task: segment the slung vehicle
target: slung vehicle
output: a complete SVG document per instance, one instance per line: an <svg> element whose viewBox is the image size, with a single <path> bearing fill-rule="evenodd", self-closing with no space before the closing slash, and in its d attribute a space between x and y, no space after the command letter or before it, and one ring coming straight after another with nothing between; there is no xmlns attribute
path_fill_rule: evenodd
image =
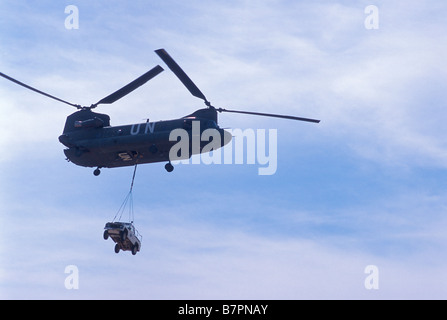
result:
<svg viewBox="0 0 447 320"><path fill-rule="evenodd" d="M103 236L106 241L109 237L116 243L115 248L115 252L119 253L120 250L125 251L131 251L133 255L140 251L141 247L142 237L134 227L133 223L121 222L108 222L105 226Z"/></svg>

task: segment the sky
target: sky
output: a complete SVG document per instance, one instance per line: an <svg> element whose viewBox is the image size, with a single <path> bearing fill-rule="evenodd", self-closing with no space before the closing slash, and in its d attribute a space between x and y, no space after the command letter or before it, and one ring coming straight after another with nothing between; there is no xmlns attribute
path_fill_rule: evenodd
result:
<svg viewBox="0 0 447 320"><path fill-rule="evenodd" d="M105 223L112 220L130 189L133 167L105 169L95 178L92 168L79 167L66 161L59 139L66 117L76 109L34 93L2 78L0 82L0 299L9 299L395 299L447 299L447 136L444 125L447 82L447 4L441 1L297 1L275 0L245 1L94 1L24 1L2 0L0 4L0 72L70 102L90 106L160 63L165 71L134 92L111 105L102 105L95 110L110 115L112 126L183 117L205 106L189 93L153 51L164 47L216 107L294 115L322 120L319 124L234 114L219 114L219 125L224 128L277 130L277 168L273 175L258 175L260 164L177 164L172 174L165 171L163 162L138 166L133 189L135 225L143 237L141 251L133 257L130 252L113 253L114 242L102 238ZM79 15L66 11L67 6L75 6Z"/></svg>

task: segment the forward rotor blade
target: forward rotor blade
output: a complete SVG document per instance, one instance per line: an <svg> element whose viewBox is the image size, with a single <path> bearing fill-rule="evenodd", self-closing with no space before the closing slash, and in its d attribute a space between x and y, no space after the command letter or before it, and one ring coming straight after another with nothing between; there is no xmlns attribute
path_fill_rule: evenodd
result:
<svg viewBox="0 0 447 320"><path fill-rule="evenodd" d="M203 99L208 106L209 103L205 96L181 68L164 49L154 50L157 54L166 64L171 70L179 79L190 92L194 96L198 98Z"/></svg>
<svg viewBox="0 0 447 320"><path fill-rule="evenodd" d="M1 76L11 81L28 89L58 101L69 105L77 108L81 108L81 106L79 105L74 104L61 99L44 92L25 84L19 81L0 72L0 76Z"/></svg>
<svg viewBox="0 0 447 320"><path fill-rule="evenodd" d="M221 108L215 110L222 112L236 113L254 115L270 117L281 118L293 120L303 121L315 123L319 123L321 121L320 120L298 117L286 115L273 114L267 113L250 112L246 111L230 110L229 110Z"/></svg>
<svg viewBox="0 0 447 320"><path fill-rule="evenodd" d="M111 104L125 96L144 84L148 81L156 76L164 70L161 66L157 65L157 66L125 86L106 97L101 100L92 106L95 107L100 104Z"/></svg>

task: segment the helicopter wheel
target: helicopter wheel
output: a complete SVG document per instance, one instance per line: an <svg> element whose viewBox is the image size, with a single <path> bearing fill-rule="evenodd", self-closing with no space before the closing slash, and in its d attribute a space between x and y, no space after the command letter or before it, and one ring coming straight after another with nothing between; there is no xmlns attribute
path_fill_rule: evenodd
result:
<svg viewBox="0 0 447 320"><path fill-rule="evenodd" d="M165 166L166 171L168 172L172 172L174 169L173 165L169 162L169 164L168 162Z"/></svg>
<svg viewBox="0 0 447 320"><path fill-rule="evenodd" d="M96 169L95 169L93 173L95 176L99 176L101 172L99 168L98 168Z"/></svg>

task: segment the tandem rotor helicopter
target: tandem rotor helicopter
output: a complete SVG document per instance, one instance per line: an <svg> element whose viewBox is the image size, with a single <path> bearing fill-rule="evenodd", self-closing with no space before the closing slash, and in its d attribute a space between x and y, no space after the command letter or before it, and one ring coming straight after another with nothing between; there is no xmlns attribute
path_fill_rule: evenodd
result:
<svg viewBox="0 0 447 320"><path fill-rule="evenodd" d="M108 115L91 111L101 104L111 104L122 98L165 70L158 65L125 86L90 106L83 106L71 103L34 88L0 72L1 76L15 83L45 96L79 109L67 117L63 132L59 139L62 144L67 147L64 151L68 161L80 166L96 168L93 173L98 177L101 168L113 168L147 163L166 162L165 168L168 172L172 172L174 168L170 158L170 149L178 142L169 140L170 133L176 129L185 129L192 138L192 125L194 120L200 123L200 133L208 129L216 130L221 138L218 147L222 147L231 141L231 134L218 126L217 113L226 112L280 118L317 123L321 120L284 115L234 110L229 110L212 106L205 96L182 69L164 49L157 49L156 53L190 92L194 96L203 100L207 108L200 109L182 118L164 121L152 122L119 126L110 126L110 119ZM192 148L190 139L190 150L188 158L195 154L202 153L204 147L208 142L200 141L200 148Z"/></svg>

